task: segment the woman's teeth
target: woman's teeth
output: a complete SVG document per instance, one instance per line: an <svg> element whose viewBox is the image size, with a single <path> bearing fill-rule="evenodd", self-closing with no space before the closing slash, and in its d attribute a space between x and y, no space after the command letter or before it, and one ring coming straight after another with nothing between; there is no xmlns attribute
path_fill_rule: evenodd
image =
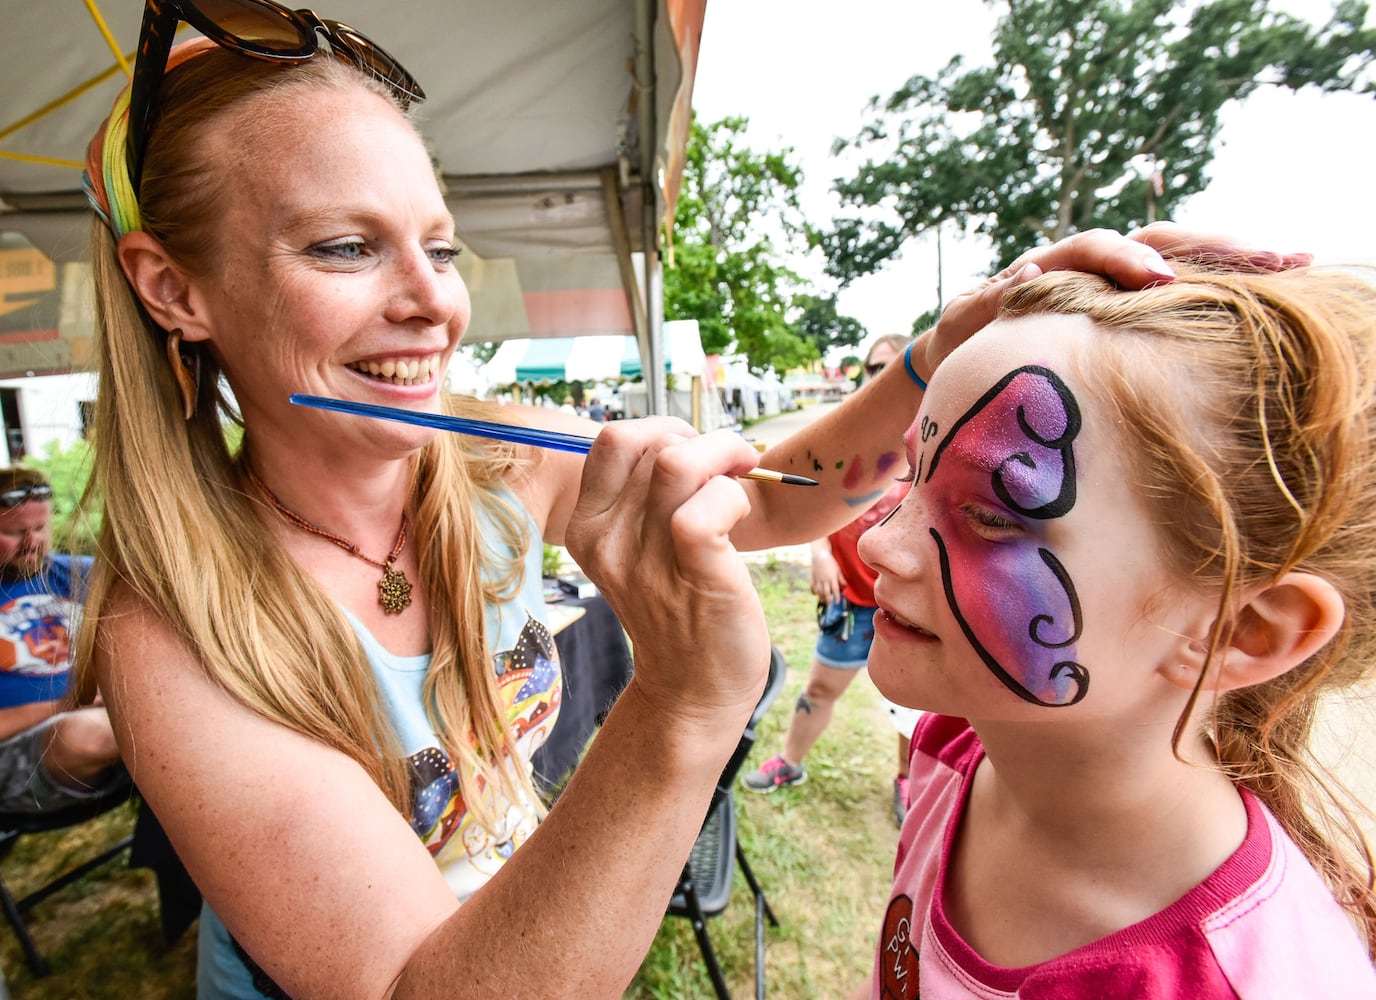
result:
<svg viewBox="0 0 1376 1000"><path fill-rule="evenodd" d="M439 354L424 359L403 359L380 361L368 361L355 363L349 366L353 370L379 380L391 382L400 385L410 385L428 382L434 372L439 370Z"/></svg>

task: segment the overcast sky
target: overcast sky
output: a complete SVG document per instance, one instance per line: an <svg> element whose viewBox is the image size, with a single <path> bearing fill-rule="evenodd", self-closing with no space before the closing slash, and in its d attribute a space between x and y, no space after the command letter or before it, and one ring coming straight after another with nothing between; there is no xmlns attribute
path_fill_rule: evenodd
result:
<svg viewBox="0 0 1376 1000"><path fill-rule="evenodd" d="M714 0L707 5L694 97L695 110L704 122L738 114L750 118L749 145L760 151L791 147L806 176L801 194L804 209L817 223L831 219L836 204L829 190L833 178L846 172L829 154L833 139L856 135L870 97L890 94L914 73L934 74L957 52L973 63L987 62L993 13L982 0L946 0L940 4L896 0ZM1376 98L1263 89L1242 104L1227 108L1208 189L1190 200L1176 216L1177 221L1238 236L1268 249L1313 252L1322 262L1376 261ZM862 321L872 338L889 332L908 332L915 317L935 303L936 257L934 241L928 239L911 244L900 259L842 292L840 309ZM982 277L993 254L986 244L970 241L958 246L948 235L944 245L944 288L947 299ZM1273 6L1315 21L1325 20L1331 6L1324 0L1273 0Z"/></svg>

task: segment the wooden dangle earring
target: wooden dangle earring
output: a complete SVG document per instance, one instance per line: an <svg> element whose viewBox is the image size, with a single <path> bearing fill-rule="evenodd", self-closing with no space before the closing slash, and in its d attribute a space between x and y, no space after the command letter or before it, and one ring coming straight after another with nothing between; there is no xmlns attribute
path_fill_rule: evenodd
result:
<svg viewBox="0 0 1376 1000"><path fill-rule="evenodd" d="M182 399L184 417L188 422L194 414L197 401L200 379L200 355L190 344L183 351L182 332L178 327L168 334L166 345L168 359Z"/></svg>

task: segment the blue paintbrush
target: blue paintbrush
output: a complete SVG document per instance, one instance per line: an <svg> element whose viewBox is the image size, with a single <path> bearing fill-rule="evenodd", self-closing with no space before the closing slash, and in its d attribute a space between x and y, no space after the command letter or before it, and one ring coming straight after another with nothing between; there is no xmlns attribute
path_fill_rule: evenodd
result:
<svg viewBox="0 0 1376 1000"><path fill-rule="evenodd" d="M587 455L594 441L593 437L474 419L419 412L403 409L296 393L288 397L293 404L375 418L384 419L498 440ZM817 486L817 481L805 477L758 468L742 474L740 478L794 485Z"/></svg>

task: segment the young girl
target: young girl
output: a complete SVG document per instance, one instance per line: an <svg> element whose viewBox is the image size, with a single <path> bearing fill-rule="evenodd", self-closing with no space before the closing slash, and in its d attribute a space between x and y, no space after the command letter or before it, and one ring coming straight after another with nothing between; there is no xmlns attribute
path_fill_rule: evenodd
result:
<svg viewBox="0 0 1376 1000"><path fill-rule="evenodd" d="M899 510L863 537L859 553L879 571L871 677L890 699L929 711L914 733L910 801L871 984L858 997L1376 997L1371 955L1376 925L1370 856L1360 830L1319 775L1307 744L1318 698L1368 677L1376 650L1376 482L1372 467L1376 414L1376 290L1360 275L1306 268L1275 274L1212 273L1202 268L1165 287L1130 293L1086 275L1047 274L1012 293L999 320L951 354L935 375L906 439L914 486Z"/></svg>

